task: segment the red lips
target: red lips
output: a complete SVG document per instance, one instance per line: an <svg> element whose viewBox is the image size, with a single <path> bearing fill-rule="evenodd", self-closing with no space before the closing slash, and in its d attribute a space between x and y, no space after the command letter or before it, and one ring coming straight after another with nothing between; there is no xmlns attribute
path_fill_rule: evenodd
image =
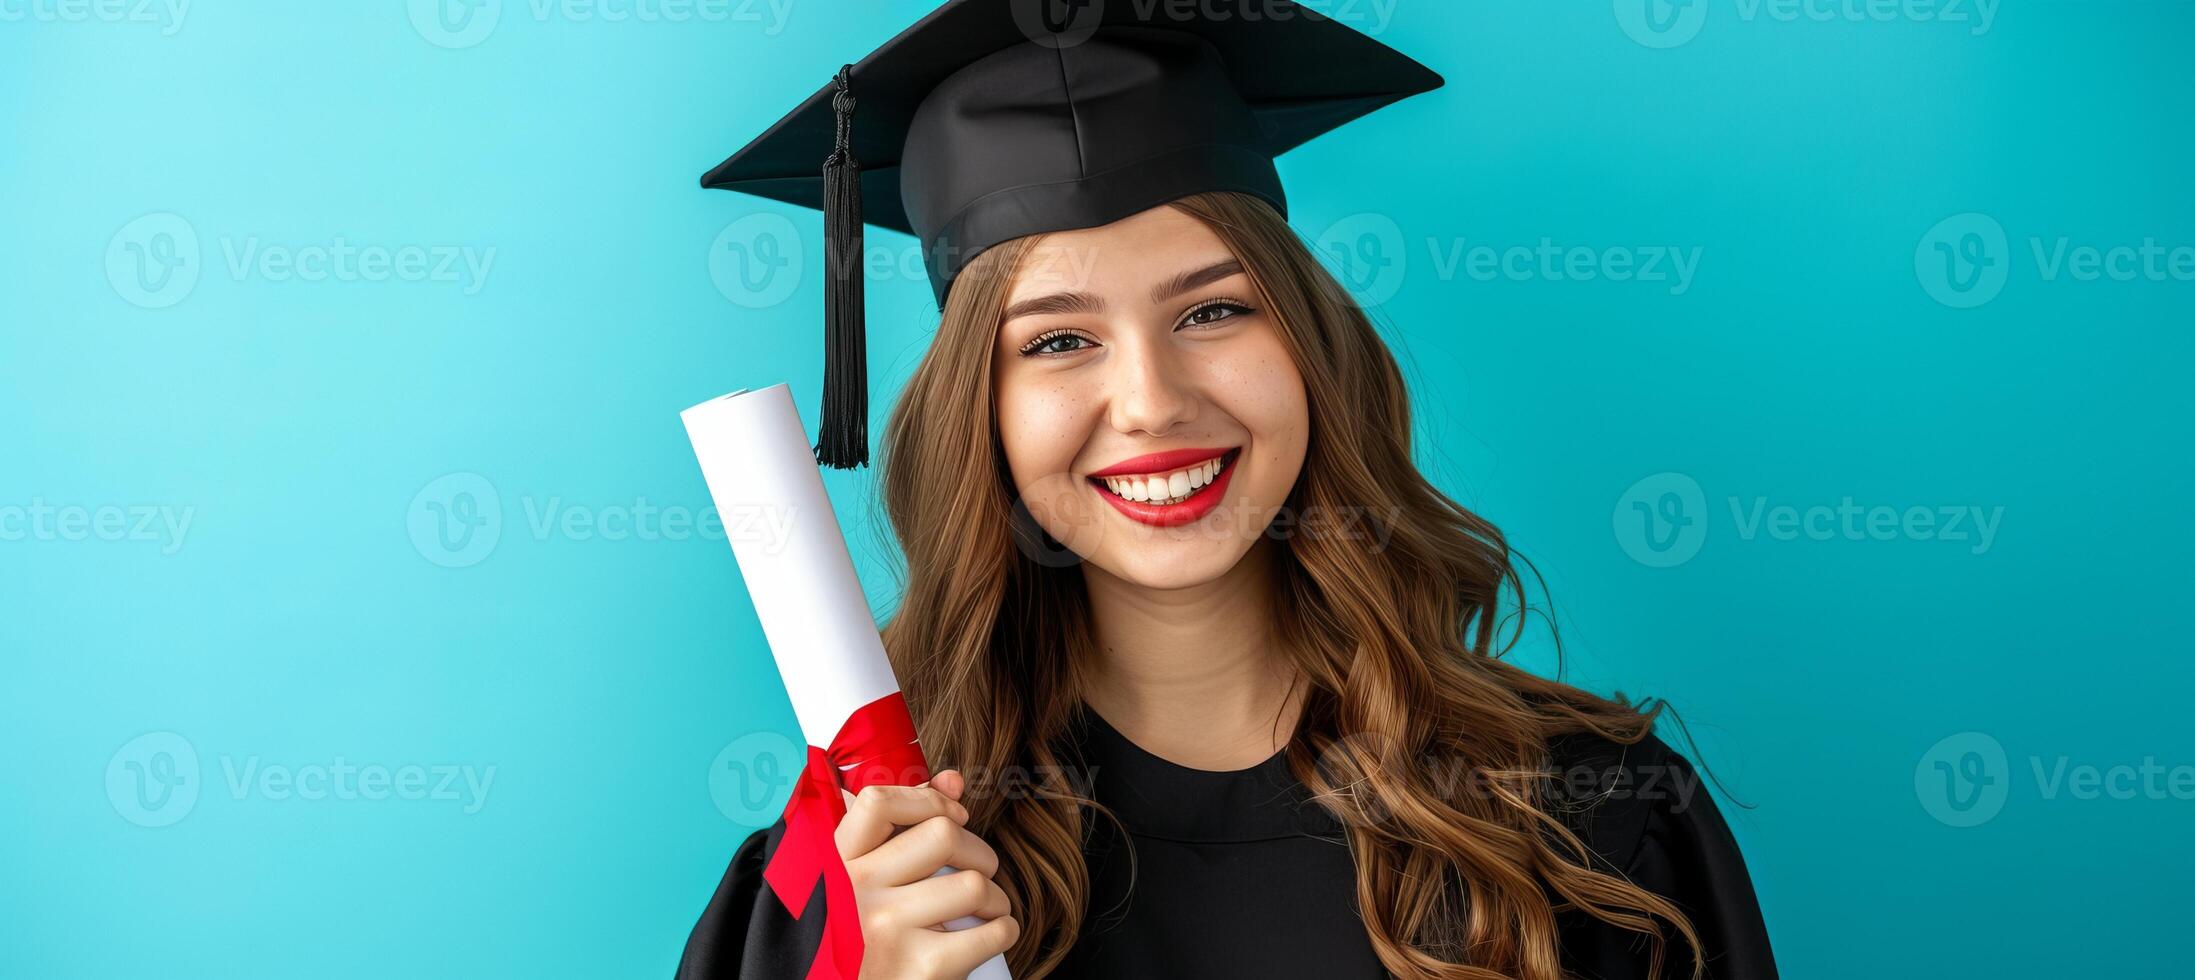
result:
<svg viewBox="0 0 2195 980"><path fill-rule="evenodd" d="M1224 450L1182 450L1148 455L1128 460L1095 474L1087 481L1093 490L1124 515L1139 522L1158 527L1180 526L1198 520L1217 507L1233 474L1239 452L1237 448ZM1129 500L1112 493L1098 477L1106 475L1140 475L1178 469L1215 457L1222 456L1222 467L1213 480L1179 502L1165 505Z"/></svg>
<svg viewBox="0 0 2195 980"><path fill-rule="evenodd" d="M1226 448L1168 450L1127 459L1108 467L1088 474L1093 477L1109 477L1163 473L1184 468L1219 456L1232 450Z"/></svg>

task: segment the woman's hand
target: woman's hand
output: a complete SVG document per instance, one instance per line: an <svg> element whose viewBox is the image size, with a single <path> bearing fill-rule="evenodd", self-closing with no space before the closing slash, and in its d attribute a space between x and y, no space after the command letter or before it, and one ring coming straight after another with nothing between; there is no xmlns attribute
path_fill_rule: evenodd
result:
<svg viewBox="0 0 2195 980"><path fill-rule="evenodd" d="M964 980L978 965L1009 948L1020 934L1005 893L993 880L999 861L992 848L964 827L970 814L958 800L965 788L964 778L956 770L945 770L917 787L872 785L847 796L848 812L836 830L836 844L852 881L864 939L860 980ZM942 924L971 914L990 921L959 931L944 931ZM959 870L941 877L931 877L946 865Z"/></svg>

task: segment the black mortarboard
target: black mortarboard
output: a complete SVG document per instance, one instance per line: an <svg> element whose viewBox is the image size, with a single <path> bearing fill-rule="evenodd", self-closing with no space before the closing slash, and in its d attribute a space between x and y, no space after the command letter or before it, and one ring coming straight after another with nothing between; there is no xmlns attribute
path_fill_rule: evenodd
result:
<svg viewBox="0 0 2195 980"><path fill-rule="evenodd" d="M1258 195L1286 215L1285 199L1272 158L1354 118L1443 83L1438 74L1372 38L1288 0L1261 0L1254 10L1177 0L950 0L836 77L759 137L704 175L701 183L824 210L826 230L826 378L817 460L849 469L867 463L867 404L862 297L862 224L911 233L918 239L940 309L955 275L984 248L1027 235L1102 225L1195 192L1225 190Z"/></svg>

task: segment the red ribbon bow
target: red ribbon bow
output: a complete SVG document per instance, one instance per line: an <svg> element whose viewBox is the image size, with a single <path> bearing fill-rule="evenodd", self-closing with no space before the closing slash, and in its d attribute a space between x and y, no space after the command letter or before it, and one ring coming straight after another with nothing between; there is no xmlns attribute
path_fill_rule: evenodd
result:
<svg viewBox="0 0 2195 980"><path fill-rule="evenodd" d="M856 980L863 952L863 940L851 882L835 843L835 830L847 811L840 788L856 792L872 784L914 785L930 778L902 693L896 692L867 704L850 716L827 748L808 747L808 758L785 812L786 830L763 874L770 887L797 920L805 911L820 877L825 893L825 936L806 980Z"/></svg>

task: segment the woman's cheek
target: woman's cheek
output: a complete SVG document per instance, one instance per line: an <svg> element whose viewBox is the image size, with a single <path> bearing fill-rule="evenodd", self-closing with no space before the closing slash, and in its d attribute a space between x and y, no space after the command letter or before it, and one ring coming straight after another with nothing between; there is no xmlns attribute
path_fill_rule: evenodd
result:
<svg viewBox="0 0 2195 980"><path fill-rule="evenodd" d="M1248 430L1256 446L1262 479L1258 481L1261 505L1274 506L1293 484L1308 442L1308 401L1301 375L1278 335L1268 328L1250 336L1214 376L1221 408Z"/></svg>
<svg viewBox="0 0 2195 980"><path fill-rule="evenodd" d="M1066 474L1089 433L1086 425L1077 424L1078 401L1061 386L1018 383L1010 387L999 401L1000 429L1017 482L1026 487L1046 477Z"/></svg>
<svg viewBox="0 0 2195 980"><path fill-rule="evenodd" d="M1068 540L1075 526L1088 520L1078 513L1080 502L1070 467L1088 435L1086 427L1077 428L1078 400L1061 388L1009 383L1003 387L998 403L1001 435L1011 472L1022 499L1039 525L1063 542Z"/></svg>

